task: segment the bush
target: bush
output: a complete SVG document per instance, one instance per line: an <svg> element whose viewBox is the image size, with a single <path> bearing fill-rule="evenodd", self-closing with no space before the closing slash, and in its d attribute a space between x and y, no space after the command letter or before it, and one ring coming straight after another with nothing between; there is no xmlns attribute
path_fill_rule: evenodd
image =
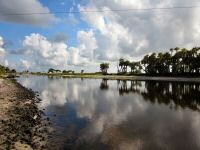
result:
<svg viewBox="0 0 200 150"><path fill-rule="evenodd" d="M2 75L6 74L6 68L5 67L0 65L0 75Z"/></svg>

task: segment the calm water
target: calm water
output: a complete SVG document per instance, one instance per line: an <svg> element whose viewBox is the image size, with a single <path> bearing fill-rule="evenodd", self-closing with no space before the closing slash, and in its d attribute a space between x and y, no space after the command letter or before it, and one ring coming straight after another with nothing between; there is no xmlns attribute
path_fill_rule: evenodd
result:
<svg viewBox="0 0 200 150"><path fill-rule="evenodd" d="M41 100L40 107L45 109L45 114L50 118L53 127L56 131L48 140L49 149L58 149L109 150L113 149L118 150L157 150L155 149L171 150L175 149L180 150L193 150L200 149L200 84L196 83L154 82L127 81L86 79L66 79L54 77L55 78L32 76L27 77L20 77L18 81L27 87L39 92Z"/></svg>

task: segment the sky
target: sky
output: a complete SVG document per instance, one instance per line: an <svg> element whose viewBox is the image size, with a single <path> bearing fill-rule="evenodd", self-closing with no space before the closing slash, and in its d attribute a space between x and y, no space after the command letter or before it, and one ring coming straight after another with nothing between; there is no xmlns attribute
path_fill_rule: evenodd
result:
<svg viewBox="0 0 200 150"><path fill-rule="evenodd" d="M170 0L166 1L160 0L104 0L99 1L95 0L5 0L0 0L0 64L14 68L20 71L26 70L35 71L46 71L50 68L65 70L74 70L78 72L85 69L85 72L95 72L99 71L99 64L103 62L109 62L110 66L109 72L116 72L116 66L119 58L129 59L131 61L139 61L145 54L149 54L153 52L167 52L170 48L179 47L191 48L200 45L200 7L196 7L189 9L163 9L143 10L146 8L154 8L200 6L200 2L196 0ZM130 11L108 11L111 10L127 10L129 9L138 9ZM69 12L67 13L55 13L57 12Z"/></svg>

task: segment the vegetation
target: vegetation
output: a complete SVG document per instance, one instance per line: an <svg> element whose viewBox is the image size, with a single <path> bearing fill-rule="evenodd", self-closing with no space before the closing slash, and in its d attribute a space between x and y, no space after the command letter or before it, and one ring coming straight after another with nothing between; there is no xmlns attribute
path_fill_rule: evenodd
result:
<svg viewBox="0 0 200 150"><path fill-rule="evenodd" d="M16 71L17 70L13 69L12 70L7 67L5 67L1 65L0 66L0 76L12 73L16 73Z"/></svg>
<svg viewBox="0 0 200 150"><path fill-rule="evenodd" d="M119 61L117 68L117 75L141 75L160 76L195 76L193 75L199 76L200 74L200 47L195 47L189 50L185 48L180 49L182 48L175 47L177 48L172 48L167 52L161 53L163 52L148 54L150 55L145 55L141 61L131 61L121 58ZM86 75L98 75L95 73L84 73L84 70L81 70L80 73L76 73L72 70L63 70L63 71L51 68L50 68L47 73L41 73L39 74L47 75L51 74L52 75L75 75L79 76ZM102 72L97 74L99 75L108 75L109 64L110 63L101 63L100 66L100 70ZM109 75L116 75L115 73L110 73Z"/></svg>
<svg viewBox="0 0 200 150"><path fill-rule="evenodd" d="M109 69L109 63L101 63L100 65L100 69L103 74L107 74L107 70Z"/></svg>
<svg viewBox="0 0 200 150"><path fill-rule="evenodd" d="M6 72L6 68L5 67L0 65L0 75L4 75Z"/></svg>
<svg viewBox="0 0 200 150"><path fill-rule="evenodd" d="M64 74L74 74L76 72L72 70L66 70L68 71L64 70L61 72Z"/></svg>
<svg viewBox="0 0 200 150"><path fill-rule="evenodd" d="M124 74L128 73L128 66L130 69L130 73L133 74L139 74L143 72L144 73L148 75L171 75L199 74L200 72L200 47L195 47L190 50L184 49L186 48L181 49L177 47L178 48L170 49L170 51L165 53L161 53L161 52L157 54L155 53L150 54L152 55L146 55L141 61L135 62L130 62L129 60L119 59L118 74Z"/></svg>
<svg viewBox="0 0 200 150"><path fill-rule="evenodd" d="M48 70L48 73L61 73L61 70L58 70L51 68Z"/></svg>

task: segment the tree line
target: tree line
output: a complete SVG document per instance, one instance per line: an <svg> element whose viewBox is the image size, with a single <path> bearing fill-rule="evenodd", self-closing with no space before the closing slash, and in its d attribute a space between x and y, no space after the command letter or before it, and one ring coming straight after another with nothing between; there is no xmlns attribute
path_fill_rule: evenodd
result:
<svg viewBox="0 0 200 150"><path fill-rule="evenodd" d="M121 58L118 63L117 70L118 74L128 74L126 73L133 74L140 74L142 73L150 75L157 75L155 74L163 75L174 74L172 75L187 74L199 74L200 72L200 47L195 47L189 50L185 48L181 48L175 47L177 48L172 48L167 52L163 53L161 52L157 53L153 53L149 55L145 55L141 61L131 61ZM107 73L108 67L109 69L109 64L107 63L103 63L101 64L100 65L100 69L103 73Z"/></svg>
<svg viewBox="0 0 200 150"><path fill-rule="evenodd" d="M66 70L60 71L62 70L50 68L48 71L48 73L62 73L67 74L65 73L70 73L74 74L76 72L72 70Z"/></svg>
<svg viewBox="0 0 200 150"><path fill-rule="evenodd" d="M0 75L3 75L9 73L16 73L16 70L15 69L11 69L7 67L0 65Z"/></svg>

